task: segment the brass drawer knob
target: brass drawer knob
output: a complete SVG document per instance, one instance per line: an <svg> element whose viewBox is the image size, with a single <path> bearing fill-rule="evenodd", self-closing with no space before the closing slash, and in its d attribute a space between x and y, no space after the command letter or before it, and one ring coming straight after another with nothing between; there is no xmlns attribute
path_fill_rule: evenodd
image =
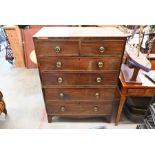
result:
<svg viewBox="0 0 155 155"><path fill-rule="evenodd" d="M61 49L59 46L56 46L54 50L55 50L56 53L60 53Z"/></svg>
<svg viewBox="0 0 155 155"><path fill-rule="evenodd" d="M62 83L63 81L62 77L58 77L58 83Z"/></svg>
<svg viewBox="0 0 155 155"><path fill-rule="evenodd" d="M102 45L100 48L99 46L99 49L100 53L104 53L105 49Z"/></svg>
<svg viewBox="0 0 155 155"><path fill-rule="evenodd" d="M65 111L65 107L62 106L61 108L61 112L64 112Z"/></svg>
<svg viewBox="0 0 155 155"><path fill-rule="evenodd" d="M96 80L97 83L101 83L102 80L101 77L97 77Z"/></svg>
<svg viewBox="0 0 155 155"><path fill-rule="evenodd" d="M98 62L98 67L101 68L103 67L103 62Z"/></svg>
<svg viewBox="0 0 155 155"><path fill-rule="evenodd" d="M98 112L98 110L99 110L97 106L94 107L94 112Z"/></svg>
<svg viewBox="0 0 155 155"><path fill-rule="evenodd" d="M100 95L97 91L95 94L96 98L99 98L99 94Z"/></svg>
<svg viewBox="0 0 155 155"><path fill-rule="evenodd" d="M62 92L58 95L61 97L65 96L64 95Z"/></svg>
<svg viewBox="0 0 155 155"><path fill-rule="evenodd" d="M61 68L62 64L59 60L57 63L56 61L56 66L57 68Z"/></svg>

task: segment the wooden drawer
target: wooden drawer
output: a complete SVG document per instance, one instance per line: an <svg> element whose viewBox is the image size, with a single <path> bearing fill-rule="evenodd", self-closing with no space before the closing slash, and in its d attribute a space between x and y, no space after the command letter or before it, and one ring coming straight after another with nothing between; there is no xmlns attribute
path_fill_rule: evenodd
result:
<svg viewBox="0 0 155 155"><path fill-rule="evenodd" d="M62 57L40 57L39 60L39 68L42 70L79 70L79 61L80 61L78 57L64 57L66 58Z"/></svg>
<svg viewBox="0 0 155 155"><path fill-rule="evenodd" d="M105 71L102 73L54 73L56 72L50 73L41 73L42 84L45 85L55 85L59 86L72 85L116 85L118 80L118 71Z"/></svg>
<svg viewBox="0 0 155 155"><path fill-rule="evenodd" d="M79 42L77 41L57 41L41 40L43 41L38 41L34 44L38 44L35 46L37 47L36 51L38 56L78 56L79 54Z"/></svg>
<svg viewBox="0 0 155 155"><path fill-rule="evenodd" d="M76 100L93 100L97 101L102 100L111 100L114 96L115 92L115 88L107 88L109 87L101 89L95 88L64 88L49 88L43 89L45 98L45 100Z"/></svg>
<svg viewBox="0 0 155 155"><path fill-rule="evenodd" d="M149 96L153 96L153 95L155 91L155 89L151 88L153 89L141 88L143 89L128 89L127 93L129 94L127 95L138 96L145 96L143 95Z"/></svg>
<svg viewBox="0 0 155 155"><path fill-rule="evenodd" d="M145 90L145 94L149 96L153 96L155 92L155 89L151 88L153 89L147 89Z"/></svg>
<svg viewBox="0 0 155 155"><path fill-rule="evenodd" d="M12 29L8 30L10 31L6 30L7 32L7 37L8 37L10 42L13 44L18 44L19 42L18 38L17 37L17 31L16 33L15 29L10 30Z"/></svg>
<svg viewBox="0 0 155 155"><path fill-rule="evenodd" d="M47 111L48 115L78 115L76 116L81 115L110 115L112 111L112 105L113 107L112 101L104 101L100 102L50 102L46 103L47 107Z"/></svg>
<svg viewBox="0 0 155 155"><path fill-rule="evenodd" d="M101 58L77 57L64 57L66 58L60 57L40 57L39 60L39 66L41 70L83 70L87 71L96 70L119 70L120 66L120 62L121 58L120 56L109 56Z"/></svg>
<svg viewBox="0 0 155 155"><path fill-rule="evenodd" d="M81 48L80 55L83 56L95 56L95 55L99 56L110 55L116 55L120 54L121 55L124 49L124 40L110 40L92 41L94 40L86 41L86 40L81 42Z"/></svg>
<svg viewBox="0 0 155 155"><path fill-rule="evenodd" d="M128 95L131 95L134 96L132 95L136 96L140 94L143 95L145 94L145 89L128 89L127 93L128 91Z"/></svg>

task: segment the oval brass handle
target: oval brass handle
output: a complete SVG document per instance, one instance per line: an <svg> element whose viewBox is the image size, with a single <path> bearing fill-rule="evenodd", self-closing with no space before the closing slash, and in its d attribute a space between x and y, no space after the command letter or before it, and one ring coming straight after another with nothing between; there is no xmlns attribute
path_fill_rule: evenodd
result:
<svg viewBox="0 0 155 155"><path fill-rule="evenodd" d="M56 61L56 66L57 68L61 68L62 64L59 60L57 63Z"/></svg>
<svg viewBox="0 0 155 155"><path fill-rule="evenodd" d="M56 46L54 50L55 50L56 53L59 53L61 50L62 49L58 46Z"/></svg>
<svg viewBox="0 0 155 155"><path fill-rule="evenodd" d="M102 45L101 47L99 47L100 54L101 53L103 53L105 49Z"/></svg>
<svg viewBox="0 0 155 155"><path fill-rule="evenodd" d="M101 77L97 77L96 80L97 83L101 83L102 80Z"/></svg>
<svg viewBox="0 0 155 155"><path fill-rule="evenodd" d="M98 67L101 68L103 67L103 62L98 62Z"/></svg>
<svg viewBox="0 0 155 155"><path fill-rule="evenodd" d="M58 83L62 83L63 81L62 77L58 77Z"/></svg>
<svg viewBox="0 0 155 155"><path fill-rule="evenodd" d="M94 109L95 113L96 112L99 110L97 106L95 106Z"/></svg>
<svg viewBox="0 0 155 155"><path fill-rule="evenodd" d="M98 92L97 91L95 94L95 95L98 99L100 94Z"/></svg>
<svg viewBox="0 0 155 155"><path fill-rule="evenodd" d="M64 95L62 92L58 95L61 97L65 96Z"/></svg>
<svg viewBox="0 0 155 155"><path fill-rule="evenodd" d="M61 107L61 111L64 112L65 111L65 107Z"/></svg>

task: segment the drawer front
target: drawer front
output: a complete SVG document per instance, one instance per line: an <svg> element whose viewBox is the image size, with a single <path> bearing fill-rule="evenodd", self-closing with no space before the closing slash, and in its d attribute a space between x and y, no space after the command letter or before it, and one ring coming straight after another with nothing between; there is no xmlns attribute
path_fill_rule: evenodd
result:
<svg viewBox="0 0 155 155"><path fill-rule="evenodd" d="M121 58L120 56L114 56L110 57L106 56L108 57L98 58L89 58L81 57L77 58L73 57L46 57L48 58L44 57L38 58L39 60L39 65L41 70L85 70L89 71L94 70L119 70L120 66Z"/></svg>
<svg viewBox="0 0 155 155"><path fill-rule="evenodd" d="M107 55L107 57L99 58L92 58L94 59L90 58L80 58L80 70L119 70L120 66L121 57L119 56L114 57L112 56L108 57Z"/></svg>
<svg viewBox="0 0 155 155"><path fill-rule="evenodd" d="M79 70L79 58L73 57L46 57L48 58L44 57L40 57L42 58L39 58L39 66L41 70Z"/></svg>
<svg viewBox="0 0 155 155"><path fill-rule="evenodd" d="M149 89L145 88L146 89L128 89L127 91L128 95L137 96L145 96L143 95L149 96L153 96L153 95L155 91L155 89L151 88L153 89Z"/></svg>
<svg viewBox="0 0 155 155"><path fill-rule="evenodd" d="M36 47L37 47L36 51L39 57L40 56L78 56L79 54L79 45L78 41L51 41L46 40L42 41L38 41Z"/></svg>
<svg viewBox="0 0 155 155"><path fill-rule="evenodd" d="M124 49L124 41L122 40L118 40L114 41L116 40L111 41L107 40L107 41L105 40L103 41L82 41L81 44L81 48L80 55L83 56L92 56L96 55L100 56L109 55L115 55L122 54L122 53Z"/></svg>
<svg viewBox="0 0 155 155"><path fill-rule="evenodd" d="M116 71L105 71L101 74L95 73L43 73L41 74L42 84L45 85L57 85L61 86L70 85L116 85L118 80L118 72Z"/></svg>
<svg viewBox="0 0 155 155"><path fill-rule="evenodd" d="M53 115L81 115L110 115L112 111L112 107L113 103L112 101L105 101L103 102L72 102L49 102L45 105L47 105L47 113Z"/></svg>
<svg viewBox="0 0 155 155"><path fill-rule="evenodd" d="M47 101L50 100L96 100L94 101L103 100L112 100L115 94L115 88L107 88L109 87L101 89L95 88L64 88L59 88L61 89L53 88L49 88L43 89L45 98Z"/></svg>

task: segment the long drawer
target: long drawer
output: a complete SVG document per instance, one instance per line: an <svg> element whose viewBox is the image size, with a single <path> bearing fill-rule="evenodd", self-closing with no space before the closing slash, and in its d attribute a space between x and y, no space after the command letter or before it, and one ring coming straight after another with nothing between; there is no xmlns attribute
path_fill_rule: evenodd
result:
<svg viewBox="0 0 155 155"><path fill-rule="evenodd" d="M124 49L124 40L95 40L97 41L93 40L86 40L81 42L81 46L80 55L83 56L96 56L113 55L117 55L122 53Z"/></svg>
<svg viewBox="0 0 155 155"><path fill-rule="evenodd" d="M112 101L105 101L101 102L46 102L47 110L48 115L74 115L78 116L87 115L110 115L112 113L112 109L113 105Z"/></svg>
<svg viewBox="0 0 155 155"><path fill-rule="evenodd" d="M121 58L120 56L105 56L107 57L99 58L81 57L64 57L42 57L38 58L39 60L39 66L41 70L76 70L83 70L87 71L96 70L119 70L120 66L120 62Z"/></svg>
<svg viewBox="0 0 155 155"><path fill-rule="evenodd" d="M47 73L48 72L41 73L41 77L42 83L43 86L48 85L55 85L59 86L72 85L116 85L118 80L118 76L119 72L117 71L105 71L102 73L59 73L55 72Z"/></svg>
<svg viewBox="0 0 155 155"><path fill-rule="evenodd" d="M79 42L77 41L58 41L52 40L54 41L50 40L41 40L36 42L37 46L37 47L36 51L38 56L78 56L79 54Z"/></svg>
<svg viewBox="0 0 155 155"><path fill-rule="evenodd" d="M43 89L44 94L45 98L45 100L61 100L59 101L68 100L93 100L97 101L102 100L111 100L114 96L115 92L115 88L110 88L106 87L101 89L99 88L58 88L49 88Z"/></svg>

